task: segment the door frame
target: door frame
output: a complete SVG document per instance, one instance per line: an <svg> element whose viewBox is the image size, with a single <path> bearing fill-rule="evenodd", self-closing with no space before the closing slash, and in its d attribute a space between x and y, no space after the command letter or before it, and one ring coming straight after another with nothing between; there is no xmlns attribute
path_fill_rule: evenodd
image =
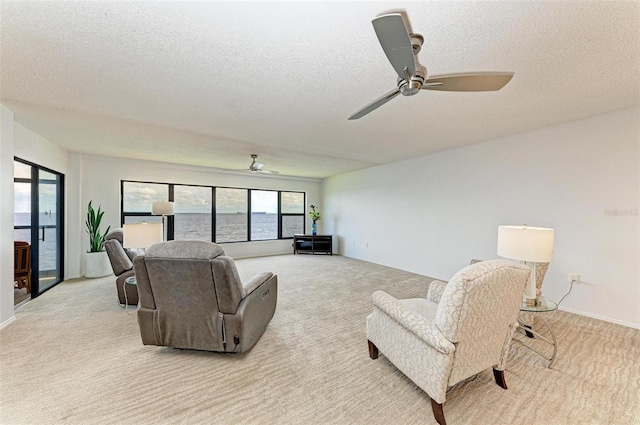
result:
<svg viewBox="0 0 640 425"><path fill-rule="evenodd" d="M31 263L32 271L31 294L31 299L35 298L55 286L63 280L64 274L64 218L65 214L64 201L65 176L61 173L18 157L14 157L14 161L27 165L31 167L31 179L19 178L14 178L14 183L29 183L31 187L31 220L30 224L31 238ZM58 179L56 183L56 226L57 230L56 249L56 266L57 276L54 282L41 291L40 286L40 228L39 199L40 171L44 171L56 175Z"/></svg>

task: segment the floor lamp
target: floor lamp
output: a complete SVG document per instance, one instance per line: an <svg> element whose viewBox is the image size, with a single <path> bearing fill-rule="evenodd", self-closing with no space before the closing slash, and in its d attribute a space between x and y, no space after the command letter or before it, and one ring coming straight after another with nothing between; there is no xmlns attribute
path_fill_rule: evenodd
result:
<svg viewBox="0 0 640 425"><path fill-rule="evenodd" d="M536 263L543 262L550 262L553 256L554 238L554 229L537 227L532 227L525 225L520 226L498 226L497 250L497 254L502 257L527 262L532 262L532 270L529 283L525 292L524 298L528 306L536 306L538 302L536 287Z"/></svg>
<svg viewBox="0 0 640 425"><path fill-rule="evenodd" d="M162 223L164 227L165 221L165 216L174 215L174 209L175 203L173 202L161 201L163 202L153 202L152 207L152 215L157 216L162 216Z"/></svg>

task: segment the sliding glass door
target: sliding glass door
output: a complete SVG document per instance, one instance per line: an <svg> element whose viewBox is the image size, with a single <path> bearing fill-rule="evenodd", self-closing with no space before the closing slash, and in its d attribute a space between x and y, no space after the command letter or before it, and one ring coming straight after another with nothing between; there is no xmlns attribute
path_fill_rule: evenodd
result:
<svg viewBox="0 0 640 425"><path fill-rule="evenodd" d="M14 241L29 243L31 255L31 278L30 291L20 288L14 289L14 304L18 304L29 297L34 298L62 280L63 272L63 199L64 176L51 170L16 158L14 162Z"/></svg>
<svg viewBox="0 0 640 425"><path fill-rule="evenodd" d="M38 202L39 210L37 227L38 231L38 248L39 288L40 292L44 291L62 280L62 247L60 241L61 220L63 216L61 199L62 195L61 175L39 169L38 178Z"/></svg>

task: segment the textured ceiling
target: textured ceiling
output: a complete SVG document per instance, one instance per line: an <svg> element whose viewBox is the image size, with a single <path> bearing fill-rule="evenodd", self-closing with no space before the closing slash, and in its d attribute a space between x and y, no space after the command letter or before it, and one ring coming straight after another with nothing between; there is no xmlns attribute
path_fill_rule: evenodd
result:
<svg viewBox="0 0 640 425"><path fill-rule="evenodd" d="M1 1L0 93L2 102L15 112L16 121L70 151L230 169L248 167L252 152L270 169L289 175L318 178L487 140L640 104L640 2L509 1L381 2L32 2ZM413 97L400 96L358 121L347 121L348 115L396 87L396 76L376 38L370 21L383 12L405 10L414 32L422 34L425 40L419 59L430 75L474 71L514 71L514 78L502 91L487 93L455 93L424 91Z"/></svg>

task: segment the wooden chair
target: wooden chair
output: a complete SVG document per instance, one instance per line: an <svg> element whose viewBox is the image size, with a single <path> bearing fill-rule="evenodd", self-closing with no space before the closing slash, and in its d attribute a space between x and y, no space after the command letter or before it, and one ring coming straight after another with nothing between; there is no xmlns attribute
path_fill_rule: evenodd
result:
<svg viewBox="0 0 640 425"><path fill-rule="evenodd" d="M26 288L28 294L31 292L31 247L28 242L14 241L14 288Z"/></svg>

